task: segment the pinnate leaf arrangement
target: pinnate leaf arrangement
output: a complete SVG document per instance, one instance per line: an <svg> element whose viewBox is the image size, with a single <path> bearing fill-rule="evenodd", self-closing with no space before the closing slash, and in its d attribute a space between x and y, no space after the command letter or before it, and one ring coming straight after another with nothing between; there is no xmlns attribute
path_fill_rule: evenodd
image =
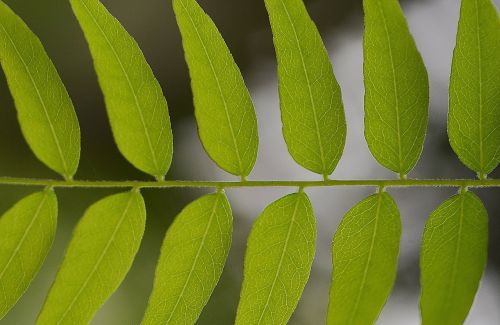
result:
<svg viewBox="0 0 500 325"><path fill-rule="evenodd" d="M59 180L0 177L2 185L25 185L45 188L20 200L0 218L0 319L5 316L29 286L51 248L56 231L58 204L54 188L75 187L119 187L131 190L104 198L89 207L77 226L62 263L38 317L36 324L87 324L124 279L139 248L145 227L146 209L140 190L147 187L205 187L217 190L198 199L183 209L165 234L152 291L142 324L194 324L208 301L222 273L232 241L232 209L223 189L235 187L282 186L299 190L271 203L257 218L248 239L242 288L235 324L285 324L290 319L308 279L315 253L316 229L313 209L305 189L317 186L371 186L378 190L347 212L333 238L332 253L333 270L327 324L373 324L387 301L395 280L402 226L398 206L385 188L407 186L443 186L459 188L459 192L440 205L429 217L424 231L421 254L421 316L423 324L462 324L467 317L487 261L488 215L480 199L469 189L479 187L500 187L500 181L486 178L500 163L500 21L492 0L462 0L449 92L448 137L457 157L477 175L477 179L407 179L421 155L427 127L429 99L428 75L397 0L364 0L365 28L364 40L365 136L371 153L380 164L396 173L399 178L383 180L329 180L342 155L347 134L341 92L320 35L301 0L264 0L272 29L278 67L280 105L284 138L292 158L301 166L321 176L321 180L305 181L247 180L257 158L258 143L257 118L241 73L215 24L195 0L173 0L173 7L181 35L191 78L199 136L208 155L221 169L242 179L234 181L164 181L172 160L173 144L167 101L138 44L98 0L69 0L88 44L105 101L111 129L119 151L132 165L155 179L144 181L73 181L80 159L80 130L73 104L55 68L37 37L7 5L0 1L0 61L15 103L22 133L36 157L64 178Z"/></svg>

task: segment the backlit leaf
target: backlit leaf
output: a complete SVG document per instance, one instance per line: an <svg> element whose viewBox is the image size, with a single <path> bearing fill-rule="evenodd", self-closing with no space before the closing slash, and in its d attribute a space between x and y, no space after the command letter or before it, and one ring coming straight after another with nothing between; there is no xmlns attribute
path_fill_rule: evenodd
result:
<svg viewBox="0 0 500 325"><path fill-rule="evenodd" d="M105 102L115 141L120 151L127 160L137 168L162 180L170 166L172 158L173 142L167 103L161 88L137 43L98 0L70 0L72 7L88 42L101 88L104 94Z"/></svg>
<svg viewBox="0 0 500 325"><path fill-rule="evenodd" d="M154 287L144 319L142 324L194 324L209 299L220 277L226 261L231 243L232 231L232 218L231 209L226 197L223 193L217 193L204 196L188 205L176 218L173 224L168 231L163 244L161 254L156 271Z"/></svg>
<svg viewBox="0 0 500 325"><path fill-rule="evenodd" d="M316 234L315 221L311 204L305 193L295 193L284 197L276 201L267 207L258 218L253 227L248 240L244 266L244 278L236 320L236 325L267 324L271 325L287 323L296 307L309 276L314 257Z"/></svg>
<svg viewBox="0 0 500 325"><path fill-rule="evenodd" d="M409 30L398 0L364 0L365 23L364 48L365 114L365 135L370 151L377 161L385 167L402 175L406 175L415 165L421 154L427 127L429 99L429 87L426 69Z"/></svg>
<svg viewBox="0 0 500 325"><path fill-rule="evenodd" d="M251 99L240 72L227 46L212 20L202 9L195 0L174 0L173 4L176 17L182 36L184 51L191 78L195 109L195 114L198 125L199 136L209 156L224 170L234 175L247 176L251 171L256 160L258 145L257 120Z"/></svg>
<svg viewBox="0 0 500 325"><path fill-rule="evenodd" d="M57 217L57 199L53 191L48 190L27 196L17 203L0 218L0 320L23 294L40 268L52 245L56 231Z"/></svg>
<svg viewBox="0 0 500 325"><path fill-rule="evenodd" d="M71 178L77 171L80 155L80 130L76 114L71 100L53 64L47 55L41 42L23 21L6 5L0 0L0 62L5 73L10 90L14 99L22 132L28 144L36 156L50 168L67 178Z"/></svg>
<svg viewBox="0 0 500 325"><path fill-rule="evenodd" d="M423 325L445 325L462 324L466 318L479 285L480 280L485 268L487 258L488 226L487 212L479 198L470 191L465 193L453 196L438 207L431 215L426 225L423 237L420 266L421 270L421 282L422 290L420 303Z"/></svg>
<svg viewBox="0 0 500 325"><path fill-rule="evenodd" d="M305 168L326 177L333 172L343 152L346 134L346 124L340 88L334 76L329 57L316 26L308 14L302 0L265 0L273 32L274 41L278 62L279 89L283 134L287 144L289 152L295 161Z"/></svg>
<svg viewBox="0 0 500 325"><path fill-rule="evenodd" d="M64 259L37 321L38 325L55 324L88 324L95 313L117 288L127 273L139 248L144 230L146 213L143 199L140 193L134 191L112 195L101 200L94 204L87 210L75 229Z"/></svg>
<svg viewBox="0 0 500 325"><path fill-rule="evenodd" d="M475 171L482 177L491 172L500 163L500 22L497 10L490 0L463 0L462 4L455 50L453 60L450 84L450 105L448 119L448 133L451 145L458 157L466 166Z"/></svg>
<svg viewBox="0 0 500 325"><path fill-rule="evenodd" d="M357 324L361 325L374 324L388 297L395 281L401 233L401 224L399 212L397 206L389 194L385 193L380 193L371 196L360 202L348 211L336 232L332 245L333 255L333 271L328 312L328 324Z"/></svg>

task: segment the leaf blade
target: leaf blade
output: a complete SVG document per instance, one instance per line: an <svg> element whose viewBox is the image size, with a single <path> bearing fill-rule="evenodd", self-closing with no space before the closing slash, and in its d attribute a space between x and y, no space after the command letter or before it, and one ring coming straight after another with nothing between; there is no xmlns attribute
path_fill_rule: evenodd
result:
<svg viewBox="0 0 500 325"><path fill-rule="evenodd" d="M500 55L500 22L497 10L492 2L488 0L463 0L462 3L456 43L453 59L450 83L450 104L448 116L448 133L451 146L461 161L469 168L475 171L482 177L494 170L500 161L500 129L497 124L500 119L500 63L497 59Z"/></svg>
<svg viewBox="0 0 500 325"><path fill-rule="evenodd" d="M401 233L401 223L398 208L388 193L378 193L367 198L357 204L347 212L335 234L332 247L333 253L333 270L328 311L328 324L371 324L375 322L389 295L395 280Z"/></svg>
<svg viewBox="0 0 500 325"><path fill-rule="evenodd" d="M86 212L76 227L64 259L37 320L37 324L73 324L88 323L99 308L116 289L124 278L130 267L140 245L145 225L145 210L143 198L140 193L133 191L108 196L92 205Z"/></svg>
<svg viewBox="0 0 500 325"><path fill-rule="evenodd" d="M93 59L100 86L103 92L107 111L116 144L124 157L138 169L162 180L169 168L172 160L173 143L171 127L167 103L161 88L137 43L98 0L71 0L71 6L88 42Z"/></svg>
<svg viewBox="0 0 500 325"><path fill-rule="evenodd" d="M155 275L155 283L142 324L158 324L163 323L194 324L208 300L220 277L231 245L232 225L232 218L231 209L226 197L222 192L203 196L190 204L177 216L173 224L169 229L165 238ZM194 276L200 283L192 281Z"/></svg>
<svg viewBox="0 0 500 325"><path fill-rule="evenodd" d="M206 151L213 161L222 169L234 175L247 176L252 170L256 160L258 147L257 120L253 105L240 71L216 26L195 0L174 0L173 4L178 26L181 32L186 60L188 64L194 98L195 114L198 125L199 136Z"/></svg>
<svg viewBox="0 0 500 325"><path fill-rule="evenodd" d="M0 62L6 76L9 88L14 99L20 125L24 137L37 158L50 168L69 179L76 173L78 167L80 155L80 131L77 117L71 100L65 87L39 39L29 28L7 5L0 1Z"/></svg>
<svg viewBox="0 0 500 325"><path fill-rule="evenodd" d="M57 199L53 191L48 190L29 195L18 202L0 218L0 319L2 319L24 293L42 265L52 245L56 233L57 217Z"/></svg>
<svg viewBox="0 0 500 325"><path fill-rule="evenodd" d="M470 191L453 196L440 205L431 215L426 224L423 236L420 265L421 269L421 284L422 288L420 305L423 324L456 324L463 323L468 313L479 285L480 280L485 268L487 259L488 225L487 213L480 199Z"/></svg>
<svg viewBox="0 0 500 325"><path fill-rule="evenodd" d="M365 16L364 55L365 111L365 136L371 153L381 165L401 175L405 175L412 170L421 155L427 127L429 99L429 83L426 69L421 56L410 33L405 17L397 0L363 0Z"/></svg>
<svg viewBox="0 0 500 325"><path fill-rule="evenodd" d="M254 224L248 240L245 260L243 285L239 302L235 324L282 324L286 323L295 309L309 276L314 257L316 236L315 221L311 204L305 193L295 193L286 196L274 202L265 209ZM276 285L279 281L281 288Z"/></svg>
<svg viewBox="0 0 500 325"><path fill-rule="evenodd" d="M332 173L341 157L344 149L346 134L346 123L340 88L335 78L328 55L320 35L314 23L309 16L302 0L266 0L265 2L273 32L273 38L278 61L279 90L283 133L290 154L296 162L305 168L319 174L327 176Z"/></svg>

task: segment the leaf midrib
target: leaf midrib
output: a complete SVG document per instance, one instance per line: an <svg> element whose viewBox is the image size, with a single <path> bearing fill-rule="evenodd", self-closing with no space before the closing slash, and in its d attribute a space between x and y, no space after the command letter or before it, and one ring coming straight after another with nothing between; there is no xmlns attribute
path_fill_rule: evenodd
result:
<svg viewBox="0 0 500 325"><path fill-rule="evenodd" d="M401 130L400 122L399 101L397 84L395 66L392 45L387 24L387 19L381 2L377 0L377 4L382 17L383 24L389 51L389 55L391 66L391 71L392 75L394 92L395 100L396 122L397 137L398 147L398 162L399 168L398 172L403 174L402 157Z"/></svg>
<svg viewBox="0 0 500 325"><path fill-rule="evenodd" d="M465 194L460 194L460 214L458 226L458 230L454 255L452 267L451 272L450 282L450 286L447 286L447 294L446 292L447 299L443 300L444 304L443 308L443 312L446 313L451 303L451 296L452 298L456 287L454 284L456 280L457 272L458 261L460 257L461 245L462 232L463 226L464 210L464 206Z"/></svg>
<svg viewBox="0 0 500 325"><path fill-rule="evenodd" d="M83 6L91 18L94 23L98 28L106 42L112 51L124 75L130 90L133 96L134 100L135 106L140 117L141 122L151 155L156 172L159 172L159 168L157 158L150 137L142 111L142 107L139 101L136 93L129 76L124 66L113 45L110 41L106 34L99 24L94 16L88 7L85 3L85 0L79 1ZM163 175L153 175L159 178L163 178Z"/></svg>
<svg viewBox="0 0 500 325"><path fill-rule="evenodd" d="M311 84L308 71L305 62L304 57L301 46L296 29L295 25L285 4L283 0L280 0L288 19L294 33L295 40L298 50L299 55L301 59L302 66L306 80L309 95L315 124L316 135L320 152L320 156L322 165L322 171L327 177L326 173L328 173L326 165L323 145L321 136L319 128L319 124L316 111L316 105L312 91Z"/></svg>
<svg viewBox="0 0 500 325"><path fill-rule="evenodd" d="M24 59L21 55L17 47L9 33L7 31L4 25L0 19L0 25L23 65L37 94L37 97L43 109L44 115L47 120L55 144L58 152L60 161L61 161L64 172L63 176L67 179L70 179L73 175L69 172L65 158L62 152L62 149L55 131L55 129L51 119L48 113L46 104L43 98L30 70Z"/></svg>
<svg viewBox="0 0 500 325"><path fill-rule="evenodd" d="M187 277L180 294L179 295L167 321L166 320L166 324L168 324L174 315L177 308L184 294L186 288L191 279L191 277L197 264L201 252L203 248L214 218L218 203L219 199L219 195L216 195L216 198L209 219L208 223L203 236L192 264L192 266Z"/></svg>
<svg viewBox="0 0 500 325"><path fill-rule="evenodd" d="M479 77L478 75L479 82L478 86L479 110L479 121L478 125L479 129L479 154L481 174L483 173L485 168L484 163L483 135L482 121L483 117L482 114L483 104L483 100L482 95L483 97L482 66L482 56L480 34L480 29L479 31L480 24L479 9L478 0L475 1L476 11L476 34L478 54L478 64L479 68L478 71ZM480 175L481 179L484 175Z"/></svg>
<svg viewBox="0 0 500 325"><path fill-rule="evenodd" d="M272 283L270 291L267 298L266 303L262 311L258 321L257 325L260 325L267 309L277 281L278 277L280 273L283 262L289 243L291 234L296 217L299 204L301 200L301 197L298 197L294 209L287 232L287 235L284 243L283 248L277 268L275 276Z"/></svg>
<svg viewBox="0 0 500 325"><path fill-rule="evenodd" d="M376 213L375 216L375 223L370 245L370 248L368 252L368 257L364 268L362 281L361 281L355 303L349 319L348 324L352 324L357 314L357 313L363 292L365 291L364 288L368 274L368 272L372 258L372 256L378 229L378 225L380 214L380 209L382 201L383 193L378 194Z"/></svg>
<svg viewBox="0 0 500 325"><path fill-rule="evenodd" d="M38 206L37 207L34 217L33 217L28 226L25 230L21 238L17 244L9 259L7 263L3 269L0 273L0 281L1 281L6 271L15 257L19 251L25 240L32 227L38 218L40 214L41 209L45 202L47 198L48 193L44 193L43 197Z"/></svg>
<svg viewBox="0 0 500 325"><path fill-rule="evenodd" d="M56 324L59 325L65 318L69 312L70 312L74 305L94 274L100 266L100 265L108 251L118 232L127 214L131 204L135 196L133 193L130 193L130 196L117 224L110 238L106 244L94 266L91 271L88 275L77 293L73 298L71 302L68 306L64 311L61 317Z"/></svg>
<svg viewBox="0 0 500 325"><path fill-rule="evenodd" d="M212 73L216 82L219 94L221 99L223 103L224 111L227 119L234 148L238 162L238 165L241 175L244 176L245 172L243 168L242 163L241 157L239 152L236 138L232 124L232 122L229 115L229 111L227 103L221 87L219 79L214 67L212 60L209 54L205 44L192 17L183 0L178 0L188 17L194 29L203 48L205 55L209 62Z"/></svg>

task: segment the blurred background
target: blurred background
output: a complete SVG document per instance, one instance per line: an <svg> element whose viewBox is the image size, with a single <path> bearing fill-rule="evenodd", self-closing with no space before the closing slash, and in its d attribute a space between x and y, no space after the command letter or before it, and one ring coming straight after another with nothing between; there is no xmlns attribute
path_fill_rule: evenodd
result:
<svg viewBox="0 0 500 325"><path fill-rule="evenodd" d="M124 161L113 142L103 101L86 44L67 0L3 0L19 14L41 39L60 73L75 104L82 130L82 158L76 179L149 179ZM196 180L235 179L217 168L204 152L197 135L187 69L171 4L169 0L102 0L108 8L138 41L162 86L168 100L174 135L174 161L167 178ZM300 168L288 154L281 132L275 61L272 39L263 0L198 0L218 25L242 71L253 98L259 122L260 145L258 161L249 179L320 179L317 175ZM429 129L422 158L409 178L471 178L476 176L458 161L447 140L446 122L449 75L459 11L459 0L402 0L402 5L429 72L431 97ZM343 157L331 178L339 179L374 178L392 178L397 176L378 165L369 152L363 136L362 23L362 0L309 0L306 4L323 37L343 92L348 126L347 142ZM119 289L98 313L91 324L122 325L140 323L152 285L155 265L165 231L177 213L189 202L206 192L200 190L168 189L164 190L144 190L148 211L148 222L142 245L132 269ZM398 203L404 221L397 284L377 324L419 324L418 300L419 294L419 249L424 224L430 212L456 191L452 189L388 189ZM306 190L314 204L318 225L317 252L310 280L290 324L321 324L325 323L331 268L330 241L341 218L350 207L374 191L368 188L323 188ZM219 325L233 324L242 280L245 244L253 221L267 204L295 189L237 189L228 191L234 214L234 237L229 259L222 278L198 323ZM89 205L114 191L90 189L58 189L60 214L58 232L54 246L43 268L26 294L0 324L33 324L56 272L77 221ZM478 325L500 324L500 189L474 190L483 200L490 214L490 246L488 266L467 323ZM14 105L3 76L0 72L0 176L58 178L55 174L38 162L25 143L16 120ZM19 199L36 189L1 186L0 191L0 209L2 213ZM498 168L490 177L500 178ZM500 0L493 1L500 7Z"/></svg>

